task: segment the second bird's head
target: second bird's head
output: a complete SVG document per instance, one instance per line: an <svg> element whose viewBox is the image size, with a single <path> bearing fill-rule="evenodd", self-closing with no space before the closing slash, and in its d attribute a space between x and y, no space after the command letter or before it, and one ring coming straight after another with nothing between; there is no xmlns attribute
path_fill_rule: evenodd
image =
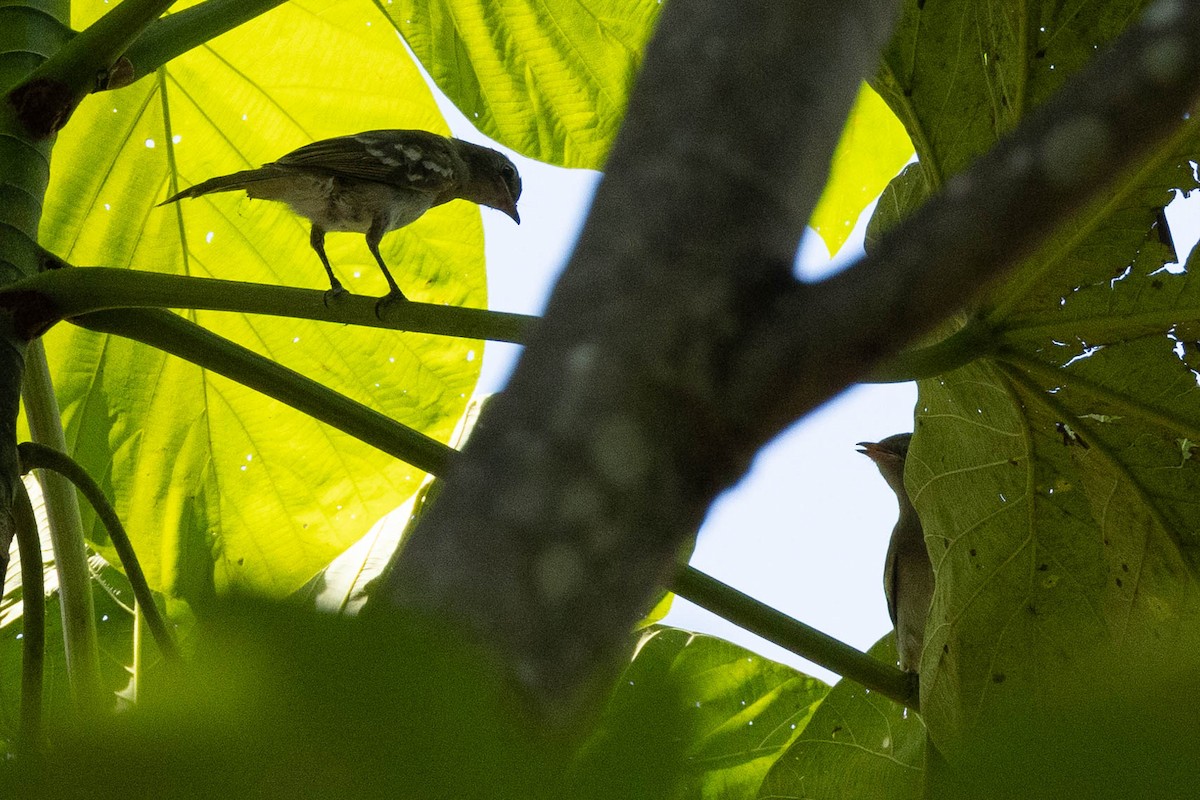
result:
<svg viewBox="0 0 1200 800"><path fill-rule="evenodd" d="M910 432L890 436L878 442L858 442L859 452L867 456L876 464L884 478L898 495L904 494L904 466L912 436Z"/></svg>
<svg viewBox="0 0 1200 800"><path fill-rule="evenodd" d="M508 157L495 150L461 140L456 140L461 155L470 172L464 199L502 211L519 224L520 220L516 205L522 190L521 179L516 167Z"/></svg>

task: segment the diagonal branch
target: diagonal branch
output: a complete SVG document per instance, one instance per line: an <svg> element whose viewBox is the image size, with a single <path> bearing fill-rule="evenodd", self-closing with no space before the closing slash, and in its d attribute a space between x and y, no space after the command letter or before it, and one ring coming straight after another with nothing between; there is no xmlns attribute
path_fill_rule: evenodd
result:
<svg viewBox="0 0 1200 800"><path fill-rule="evenodd" d="M1111 172L1121 171L1182 124L1200 82L1200 4L1163 0L1149 7L1145 21L971 171L948 182L944 195L886 237L872 258L818 285L798 285L790 275L792 258L859 80L876 59L899 3L882 0L747 0L672 0L663 14L583 235L508 389L489 406L435 505L393 561L383 595L392 605L456 619L493 647L544 711L560 721L586 709L595 686L614 675L627 646L626 633L673 571L675 555L695 533L714 498L742 475L759 448L783 428L949 317L1105 190Z"/></svg>
<svg viewBox="0 0 1200 800"><path fill-rule="evenodd" d="M167 311L148 309L94 312L71 321L90 330L118 335L156 347L272 397L356 438L427 472L439 473L445 466L449 448L431 437L397 422L312 380Z"/></svg>
<svg viewBox="0 0 1200 800"><path fill-rule="evenodd" d="M676 576L671 588L676 594L713 613L801 656L915 711L919 711L916 675L902 671L755 600L698 570L687 568Z"/></svg>
<svg viewBox="0 0 1200 800"><path fill-rule="evenodd" d="M150 344L259 390L438 476L446 473L457 451L432 439L408 441L419 434L258 355L167 312L150 311L128 313L100 312L73 320L89 329L126 336ZM736 623L765 635L794 652L914 707L916 701L905 693L904 674L737 592L688 566L674 579L675 592ZM128 541L115 514L94 482L71 460L51 449L25 443L19 447L25 467L48 467L68 476L99 512L133 583L140 570L131 546L127 556L118 542ZM59 270L56 274L100 273L100 277L128 277L131 271L91 269ZM137 272L145 278L172 278L160 283L167 288L202 280ZM154 608L146 587L147 598L137 597L143 607ZM102 280L86 284L101 293L105 284ZM324 293L304 290L285 290L319 296ZM280 287L262 287L264 291L280 292ZM160 288L152 286L146 292L151 296ZM215 285L227 285L233 282L209 281ZM159 647L169 653L170 644Z"/></svg>

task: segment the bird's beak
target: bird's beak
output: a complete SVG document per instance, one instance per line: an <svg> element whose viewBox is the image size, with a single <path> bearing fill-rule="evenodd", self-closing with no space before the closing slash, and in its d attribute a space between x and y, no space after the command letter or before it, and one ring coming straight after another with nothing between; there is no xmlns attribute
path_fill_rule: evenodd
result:
<svg viewBox="0 0 1200 800"><path fill-rule="evenodd" d="M503 197L492 201L485 201L483 204L502 212L511 218L518 224L520 224L520 219L515 200L505 192Z"/></svg>
<svg viewBox="0 0 1200 800"><path fill-rule="evenodd" d="M503 212L512 219L519 225L520 223L520 217L517 208L517 202L521 192L521 188L518 180L515 195L510 187L506 184L499 187L498 198L499 202L493 207Z"/></svg>
<svg viewBox="0 0 1200 800"><path fill-rule="evenodd" d="M873 461L877 463L888 460L898 460L900 455L883 444L875 442L859 442L856 446L862 449L856 451L868 457Z"/></svg>
<svg viewBox="0 0 1200 800"><path fill-rule="evenodd" d="M520 223L520 217L517 208L517 199L520 195L520 186L518 185L515 197L506 185L503 194L503 199L501 204L498 208L510 217L519 225Z"/></svg>
<svg viewBox="0 0 1200 800"><path fill-rule="evenodd" d="M502 212L520 225L520 218L517 208L517 199L519 192L515 198L510 188L498 180L489 186L489 190L484 198L476 201Z"/></svg>

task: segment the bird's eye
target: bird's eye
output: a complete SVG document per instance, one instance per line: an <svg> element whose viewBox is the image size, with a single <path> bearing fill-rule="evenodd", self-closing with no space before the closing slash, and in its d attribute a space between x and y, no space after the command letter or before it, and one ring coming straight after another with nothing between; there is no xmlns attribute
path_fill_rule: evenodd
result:
<svg viewBox="0 0 1200 800"><path fill-rule="evenodd" d="M510 164L504 164L501 169L501 174L504 179L510 180L516 177L516 169Z"/></svg>

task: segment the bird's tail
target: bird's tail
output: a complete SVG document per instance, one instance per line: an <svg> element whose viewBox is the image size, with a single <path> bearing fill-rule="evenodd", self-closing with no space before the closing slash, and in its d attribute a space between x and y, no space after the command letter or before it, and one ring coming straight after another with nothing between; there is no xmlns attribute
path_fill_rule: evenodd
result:
<svg viewBox="0 0 1200 800"><path fill-rule="evenodd" d="M227 175L215 177L194 185L164 200L159 206L169 204L185 198L194 198L213 193L232 191L245 189L252 184L278 178L280 173L269 165L261 168L241 171Z"/></svg>

